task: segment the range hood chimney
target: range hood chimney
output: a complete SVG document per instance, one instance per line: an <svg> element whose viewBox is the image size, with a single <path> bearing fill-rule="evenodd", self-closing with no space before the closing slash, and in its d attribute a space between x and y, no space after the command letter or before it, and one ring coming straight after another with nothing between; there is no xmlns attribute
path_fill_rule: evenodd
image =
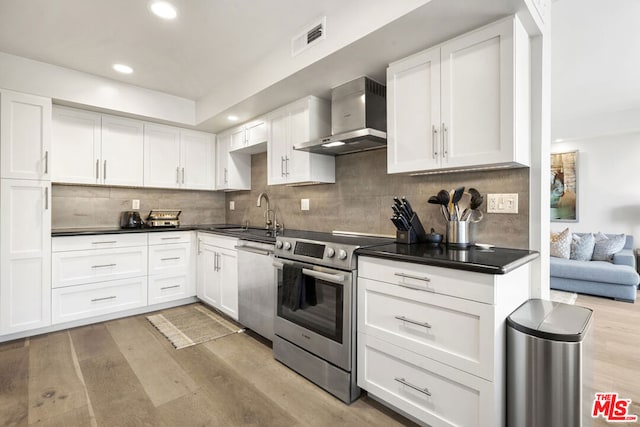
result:
<svg viewBox="0 0 640 427"><path fill-rule="evenodd" d="M386 147L386 131L387 127L386 106L386 87L379 83L367 77L361 77L350 82L341 85L332 89L331 109L332 123L332 135L318 139L294 145L293 149L321 154L338 155Z"/></svg>

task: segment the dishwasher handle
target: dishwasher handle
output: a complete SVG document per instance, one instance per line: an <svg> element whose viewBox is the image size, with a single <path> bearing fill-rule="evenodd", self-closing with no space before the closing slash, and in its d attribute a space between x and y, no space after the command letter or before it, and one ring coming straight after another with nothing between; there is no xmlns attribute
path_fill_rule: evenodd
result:
<svg viewBox="0 0 640 427"><path fill-rule="evenodd" d="M274 251L275 250L271 250L249 246L241 246L237 245L233 247L237 250L242 250L244 251L267 256L273 255Z"/></svg>

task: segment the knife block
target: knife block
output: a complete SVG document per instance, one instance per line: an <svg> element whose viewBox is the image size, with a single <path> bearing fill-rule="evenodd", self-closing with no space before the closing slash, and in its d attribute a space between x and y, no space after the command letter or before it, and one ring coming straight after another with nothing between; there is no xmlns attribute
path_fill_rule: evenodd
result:
<svg viewBox="0 0 640 427"><path fill-rule="evenodd" d="M409 230L397 230L396 237L396 243L408 244L412 244L420 242L425 240L426 233L416 213L414 213L409 222Z"/></svg>

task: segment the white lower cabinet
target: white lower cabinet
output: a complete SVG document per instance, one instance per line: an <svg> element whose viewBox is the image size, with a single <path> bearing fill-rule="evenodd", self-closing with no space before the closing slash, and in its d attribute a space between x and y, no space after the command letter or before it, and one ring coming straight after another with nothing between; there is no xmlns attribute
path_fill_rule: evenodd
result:
<svg viewBox="0 0 640 427"><path fill-rule="evenodd" d="M55 324L97 316L140 307L147 306L147 276L143 276L125 279L52 289L52 323Z"/></svg>
<svg viewBox="0 0 640 427"><path fill-rule="evenodd" d="M237 251L235 247L237 243L237 239L225 237L204 233L198 233L197 281L197 295L201 300L237 320L238 316L238 300Z"/></svg>
<svg viewBox="0 0 640 427"><path fill-rule="evenodd" d="M52 238L52 280L51 285L52 323L56 324L147 306L147 233L122 235L64 236Z"/></svg>
<svg viewBox="0 0 640 427"><path fill-rule="evenodd" d="M389 405L424 423L435 426L505 426L505 318L529 297L529 267L525 265L505 275L485 274L361 256L358 261L357 332L357 380L359 386Z"/></svg>
<svg viewBox="0 0 640 427"><path fill-rule="evenodd" d="M196 292L194 266L192 232L162 232L149 235L149 262L148 269L149 277L148 300L149 305L177 300L195 296Z"/></svg>

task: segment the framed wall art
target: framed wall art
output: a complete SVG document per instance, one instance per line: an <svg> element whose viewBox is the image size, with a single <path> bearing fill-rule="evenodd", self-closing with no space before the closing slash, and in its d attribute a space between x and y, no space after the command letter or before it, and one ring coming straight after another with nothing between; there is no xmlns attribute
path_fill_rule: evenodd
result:
<svg viewBox="0 0 640 427"><path fill-rule="evenodd" d="M578 193L577 189L578 155L578 151L572 151L561 153L552 153L550 165L551 178L550 187L550 217L551 221L564 222L578 222Z"/></svg>

